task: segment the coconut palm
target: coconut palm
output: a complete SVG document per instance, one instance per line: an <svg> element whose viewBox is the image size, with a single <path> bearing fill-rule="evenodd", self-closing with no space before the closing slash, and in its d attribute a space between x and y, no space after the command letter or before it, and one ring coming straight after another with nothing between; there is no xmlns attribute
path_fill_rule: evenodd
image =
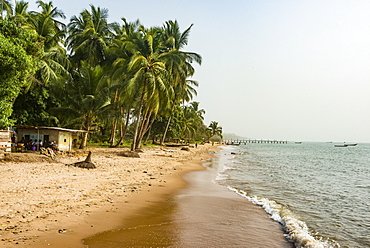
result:
<svg viewBox="0 0 370 248"><path fill-rule="evenodd" d="M201 120L205 119L204 118L203 115L205 114L205 110L203 109L199 109L199 104L201 103L197 102L194 101L190 103L190 107L194 112L197 117Z"/></svg>
<svg viewBox="0 0 370 248"><path fill-rule="evenodd" d="M81 12L79 16L73 16L68 25L69 35L67 39L68 47L72 53L72 58L75 64L79 65L79 61L88 60L93 65L101 64L105 59L109 41L113 35L112 31L114 26L113 24L109 24L107 20L108 16L108 9L97 7L90 5L90 11L86 10L86 9Z"/></svg>
<svg viewBox="0 0 370 248"><path fill-rule="evenodd" d="M192 108L188 106L184 106L183 109L183 119L181 123L182 127L182 132L184 136L184 138L190 139L194 137L195 134L200 123L199 124L199 119L198 117Z"/></svg>
<svg viewBox="0 0 370 248"><path fill-rule="evenodd" d="M75 127L77 124L79 128L89 131L91 127L99 115L103 112L105 112L105 108L111 103L108 92L105 75L106 71L100 66L93 67L85 61L81 62L81 67L79 71L75 73L73 79L60 85L59 92L63 92L65 97L64 107L55 108L53 111L60 119L64 118L68 121L63 124ZM80 148L86 147L87 137L88 133L84 133Z"/></svg>
<svg viewBox="0 0 370 248"><path fill-rule="evenodd" d="M135 97L127 92L127 83L130 77L127 71L128 62L132 55L132 51L127 47L134 43L133 40L142 38L140 33L139 35L139 28L141 25L139 21L131 22L127 22L126 19L122 18L123 24L122 26L117 25L113 25L115 36L107 51L107 62L112 64L112 70L109 72L110 74L112 94L112 104L114 105L112 109L111 134L109 140L111 146L118 146L122 141L128 129L130 114L131 116L131 111L135 102ZM119 130L119 134L118 142L114 145L117 127Z"/></svg>
<svg viewBox="0 0 370 248"><path fill-rule="evenodd" d="M5 11L7 15L8 15L12 13L12 3L11 5L10 1L4 0L0 0L0 16L2 20L4 16L5 15L3 15Z"/></svg>
<svg viewBox="0 0 370 248"><path fill-rule="evenodd" d="M29 23L32 28L40 35L45 38L44 46L48 49L48 48L53 47L58 44L64 44L63 39L65 35L65 28L66 28L65 24L58 20L57 18L65 19L66 18L63 12L54 6L52 2L44 2L40 0L37 1L38 7L42 9L40 12L32 11L30 13L30 18Z"/></svg>
<svg viewBox="0 0 370 248"><path fill-rule="evenodd" d="M158 106L169 100L173 92L169 80L165 62L168 58L169 54L160 50L161 46L161 30L158 28L145 29L143 26L141 29L142 35L126 41L127 47L132 54L127 65L127 71L130 76L127 87L130 93L138 99L137 105L136 118L132 147L132 151L140 146L140 137L142 137L142 133L139 133L139 130L145 131L142 127L143 122L142 117L142 113L148 111L146 107L151 106L151 110L158 110Z"/></svg>
<svg viewBox="0 0 370 248"><path fill-rule="evenodd" d="M208 129L210 133L210 135L211 137L216 135L221 137L222 139L222 127L218 126L218 122L214 121L212 121L209 126Z"/></svg>
<svg viewBox="0 0 370 248"><path fill-rule="evenodd" d="M29 16L28 9L28 2L20 1L15 1L15 5L14 9L11 14L12 15L8 15L8 19L12 21L19 27L21 27L27 24Z"/></svg>
<svg viewBox="0 0 370 248"><path fill-rule="evenodd" d="M44 55L40 62L40 69L36 76L36 81L46 84L52 81L56 81L63 75L68 75L69 62L66 55L66 50L63 48L66 31L66 26L56 18L65 18L64 13L56 7L54 7L51 1L47 3L39 0L37 2L41 10L40 12L32 11L28 20L28 27L34 30L45 39L44 42Z"/></svg>
<svg viewBox="0 0 370 248"><path fill-rule="evenodd" d="M172 99L172 108L169 115L165 130L162 137L161 143L163 144L171 121L174 108L177 104L183 103L192 99L193 95L196 95L196 91L192 86L198 86L198 82L187 79L194 74L194 67L190 64L194 61L201 64L201 56L195 53L182 51L182 48L188 43L188 39L192 25L183 32L181 32L177 21L167 21L163 28L163 35L162 35L164 50L176 56L170 56L171 60L166 61L166 65L171 75L171 79L174 90L174 95Z"/></svg>

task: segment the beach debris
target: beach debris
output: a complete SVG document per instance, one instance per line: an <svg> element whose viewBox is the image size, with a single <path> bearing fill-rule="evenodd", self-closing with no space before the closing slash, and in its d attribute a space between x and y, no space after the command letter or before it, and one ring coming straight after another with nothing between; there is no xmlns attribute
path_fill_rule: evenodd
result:
<svg viewBox="0 0 370 248"><path fill-rule="evenodd" d="M124 151L119 154L121 156L127 157L140 158L139 154L137 153L139 152L131 151Z"/></svg>
<svg viewBox="0 0 370 248"><path fill-rule="evenodd" d="M3 157L3 161L6 162L14 162L17 160L10 154L4 154Z"/></svg>
<svg viewBox="0 0 370 248"><path fill-rule="evenodd" d="M18 226L19 225L15 225L13 226L9 226L4 229L5 231L17 228ZM0 230L1 230L1 229L0 228Z"/></svg>
<svg viewBox="0 0 370 248"><path fill-rule="evenodd" d="M91 156L92 152L90 150L89 153L86 159L84 160L86 161L82 161L71 164L65 164L68 166L73 166L83 168L90 169L94 169L96 168L95 164L91 162Z"/></svg>
<svg viewBox="0 0 370 248"><path fill-rule="evenodd" d="M190 151L190 148L188 147L182 147L181 150L188 151Z"/></svg>
<svg viewBox="0 0 370 248"><path fill-rule="evenodd" d="M60 229L59 228L58 233L64 233L68 230L66 229Z"/></svg>
<svg viewBox="0 0 370 248"><path fill-rule="evenodd" d="M233 155L244 155L246 153L243 152L239 153L233 152L230 153Z"/></svg>
<svg viewBox="0 0 370 248"><path fill-rule="evenodd" d="M45 155L49 157L53 160L56 160L56 155L54 151L50 148L49 147L47 148L41 147L40 150L40 154Z"/></svg>

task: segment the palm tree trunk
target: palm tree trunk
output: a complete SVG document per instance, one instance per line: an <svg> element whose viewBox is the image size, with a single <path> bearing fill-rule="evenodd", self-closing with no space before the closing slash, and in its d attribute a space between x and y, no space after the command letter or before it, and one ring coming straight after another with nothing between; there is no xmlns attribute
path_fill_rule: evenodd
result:
<svg viewBox="0 0 370 248"><path fill-rule="evenodd" d="M145 120L142 124L142 128L139 136L139 140L137 148L140 148L141 143L142 139L143 138L145 134L149 129L148 127L152 126L148 123L150 123L152 124L154 120L156 118L150 118L152 114L150 112L149 116L147 116ZM152 119L153 119L153 121L151 122L149 121Z"/></svg>
<svg viewBox="0 0 370 248"><path fill-rule="evenodd" d="M88 132L84 132L82 138L81 145L80 143L79 149L84 149L82 148L86 147L87 142Z"/></svg>
<svg viewBox="0 0 370 248"><path fill-rule="evenodd" d="M152 125L150 125L149 129L148 129L146 138L145 138L144 142L145 146L148 141L150 136L150 134Z"/></svg>
<svg viewBox="0 0 370 248"><path fill-rule="evenodd" d="M170 123L172 118L172 114L168 119L165 130L164 131L161 141L161 143L159 144L164 145L165 140L167 132L169 128Z"/></svg>
<svg viewBox="0 0 370 248"><path fill-rule="evenodd" d="M150 135L150 132L152 125L154 122L156 118L155 116L154 119L153 117L150 123L148 128L147 126L146 132L144 133L148 133L148 134L144 142L145 143L147 143L148 140Z"/></svg>
<svg viewBox="0 0 370 248"><path fill-rule="evenodd" d="M173 104L170 115L167 122L166 127L163 134L161 141L161 145L164 145L164 140L165 142L166 135L168 131L169 127L172 117L175 106L175 104Z"/></svg>
<svg viewBox="0 0 370 248"><path fill-rule="evenodd" d="M83 134L81 143L79 149L84 149L82 148L86 147L87 143L88 133L90 128L90 124L87 122L89 122L87 119L86 130L88 132L84 132Z"/></svg>
<svg viewBox="0 0 370 248"><path fill-rule="evenodd" d="M117 147L122 143L122 142L126 134L128 129L130 113L130 109L128 109L127 112L125 127L122 133L121 134L120 138L116 145L114 146Z"/></svg>
<svg viewBox="0 0 370 248"><path fill-rule="evenodd" d="M110 146L113 146L115 140L116 132L117 123L117 119L115 118L113 121L112 125L111 134L109 140ZM118 100L118 90L116 90L114 95L113 102L114 103L116 103ZM115 109L117 109L117 106L115 106Z"/></svg>
<svg viewBox="0 0 370 248"><path fill-rule="evenodd" d="M142 116L142 120L138 134L138 141L135 148L136 149L140 148L140 144L143 131L147 121L149 112L149 107L147 107Z"/></svg>
<svg viewBox="0 0 370 248"><path fill-rule="evenodd" d="M144 84L143 89L141 95L140 103L139 104L139 108L137 116L136 121L134 132L133 141L131 147L131 151L134 151L136 149L138 140L138 133L140 124L141 120L140 122L142 111L142 110L144 102L145 88L146 88Z"/></svg>
<svg viewBox="0 0 370 248"><path fill-rule="evenodd" d="M90 129L92 122L92 117L88 114L85 119L84 128L85 128L87 132L83 133L82 139L79 149L84 149L82 148L86 147L87 143L88 133Z"/></svg>
<svg viewBox="0 0 370 248"><path fill-rule="evenodd" d="M117 120L115 120L117 119L113 120L112 125L111 132L109 140L110 146L113 146L115 140L116 130L117 124Z"/></svg>

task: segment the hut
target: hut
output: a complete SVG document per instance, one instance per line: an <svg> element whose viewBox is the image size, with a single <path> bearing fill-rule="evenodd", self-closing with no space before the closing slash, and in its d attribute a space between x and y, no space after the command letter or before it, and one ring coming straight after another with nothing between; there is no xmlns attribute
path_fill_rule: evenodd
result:
<svg viewBox="0 0 370 248"><path fill-rule="evenodd" d="M33 145L33 150L38 150L40 146L47 146L53 142L57 146L60 151L70 151L76 146L78 133L83 133L88 131L80 130L76 130L64 128L57 127L31 126L17 126L17 133L18 143L31 144L29 143L35 142L37 146Z"/></svg>

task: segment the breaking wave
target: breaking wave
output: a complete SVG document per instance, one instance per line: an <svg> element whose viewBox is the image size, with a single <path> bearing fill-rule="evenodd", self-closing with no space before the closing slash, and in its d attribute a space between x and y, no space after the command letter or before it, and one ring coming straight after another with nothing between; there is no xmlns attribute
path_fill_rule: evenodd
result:
<svg viewBox="0 0 370 248"><path fill-rule="evenodd" d="M286 232L285 236L298 248L337 248L341 246L334 241L330 240L325 240L317 235L311 232L304 221L299 220L297 216L285 206L274 201L266 198L255 196L251 196L247 194L247 192L229 186L228 189L247 199L253 203L259 206L263 209L269 214L272 219L280 223L283 227L285 232Z"/></svg>

